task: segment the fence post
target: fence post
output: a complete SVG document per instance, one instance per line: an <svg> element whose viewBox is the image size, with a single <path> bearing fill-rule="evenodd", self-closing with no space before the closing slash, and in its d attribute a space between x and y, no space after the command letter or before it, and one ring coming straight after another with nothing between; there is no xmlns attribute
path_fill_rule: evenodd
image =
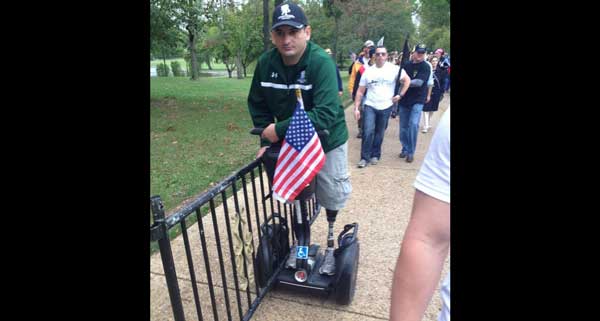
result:
<svg viewBox="0 0 600 321"><path fill-rule="evenodd" d="M153 226L151 228L151 237L152 241L158 241L162 262L164 270L175 321L185 321L184 313L173 259L164 212L163 204L160 196L156 195L151 197L151 206L154 222Z"/></svg>

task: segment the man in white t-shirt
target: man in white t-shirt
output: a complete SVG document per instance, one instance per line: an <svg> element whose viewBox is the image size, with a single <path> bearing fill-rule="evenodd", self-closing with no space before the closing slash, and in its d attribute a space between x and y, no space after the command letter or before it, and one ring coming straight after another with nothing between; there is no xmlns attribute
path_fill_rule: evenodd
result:
<svg viewBox="0 0 600 321"><path fill-rule="evenodd" d="M363 133L361 147L361 159L358 165L359 169L365 167L369 161L371 165L376 165L381 155L381 147L385 130L393 108L393 104L399 100L409 88L410 82L409 76L402 70L400 76L403 86L399 95L394 96L394 90L398 77L399 67L387 61L387 51L385 47L380 46L375 49L374 57L375 59L375 65L367 69L360 79L359 85L354 102L355 120L360 120L361 114L359 111L360 102L366 89L368 89L363 111L362 115L363 119Z"/></svg>
<svg viewBox="0 0 600 321"><path fill-rule="evenodd" d="M448 108L442 117L433 137L424 161L414 183L416 189L411 217L403 239L394 274L391 297L390 320L417 321L421 320L441 277L444 262L449 252L450 244L450 108ZM450 321L450 272L442 282L441 297L443 306L438 321Z"/></svg>

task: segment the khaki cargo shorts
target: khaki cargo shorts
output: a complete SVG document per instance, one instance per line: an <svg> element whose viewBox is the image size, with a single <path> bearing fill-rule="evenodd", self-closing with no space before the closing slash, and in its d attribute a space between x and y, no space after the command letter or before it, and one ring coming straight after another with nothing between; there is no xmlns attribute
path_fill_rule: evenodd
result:
<svg viewBox="0 0 600 321"><path fill-rule="evenodd" d="M326 209L333 210L338 210L344 207L352 190L347 167L347 141L345 143L326 153L326 162L320 171L317 175L316 194L316 198L320 205Z"/></svg>

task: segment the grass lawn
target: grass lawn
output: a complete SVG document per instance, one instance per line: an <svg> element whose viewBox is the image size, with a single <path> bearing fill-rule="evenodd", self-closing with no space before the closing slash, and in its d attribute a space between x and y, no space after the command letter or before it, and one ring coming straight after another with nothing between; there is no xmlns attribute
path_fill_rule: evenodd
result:
<svg viewBox="0 0 600 321"><path fill-rule="evenodd" d="M160 195L168 213L186 199L196 195L252 160L258 147L258 138L247 133L253 125L247 110L246 101L251 79L205 78L195 81L180 77L152 77L151 85L151 193Z"/></svg>

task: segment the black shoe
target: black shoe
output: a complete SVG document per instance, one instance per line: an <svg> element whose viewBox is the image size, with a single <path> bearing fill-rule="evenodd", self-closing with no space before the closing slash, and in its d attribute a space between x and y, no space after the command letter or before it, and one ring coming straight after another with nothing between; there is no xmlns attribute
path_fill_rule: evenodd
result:
<svg viewBox="0 0 600 321"><path fill-rule="evenodd" d="M406 162L410 163L412 162L414 158L413 155L408 155L406 158Z"/></svg>
<svg viewBox="0 0 600 321"><path fill-rule="evenodd" d="M399 155L399 158L403 158L407 157L407 153L403 152L402 151Z"/></svg>

